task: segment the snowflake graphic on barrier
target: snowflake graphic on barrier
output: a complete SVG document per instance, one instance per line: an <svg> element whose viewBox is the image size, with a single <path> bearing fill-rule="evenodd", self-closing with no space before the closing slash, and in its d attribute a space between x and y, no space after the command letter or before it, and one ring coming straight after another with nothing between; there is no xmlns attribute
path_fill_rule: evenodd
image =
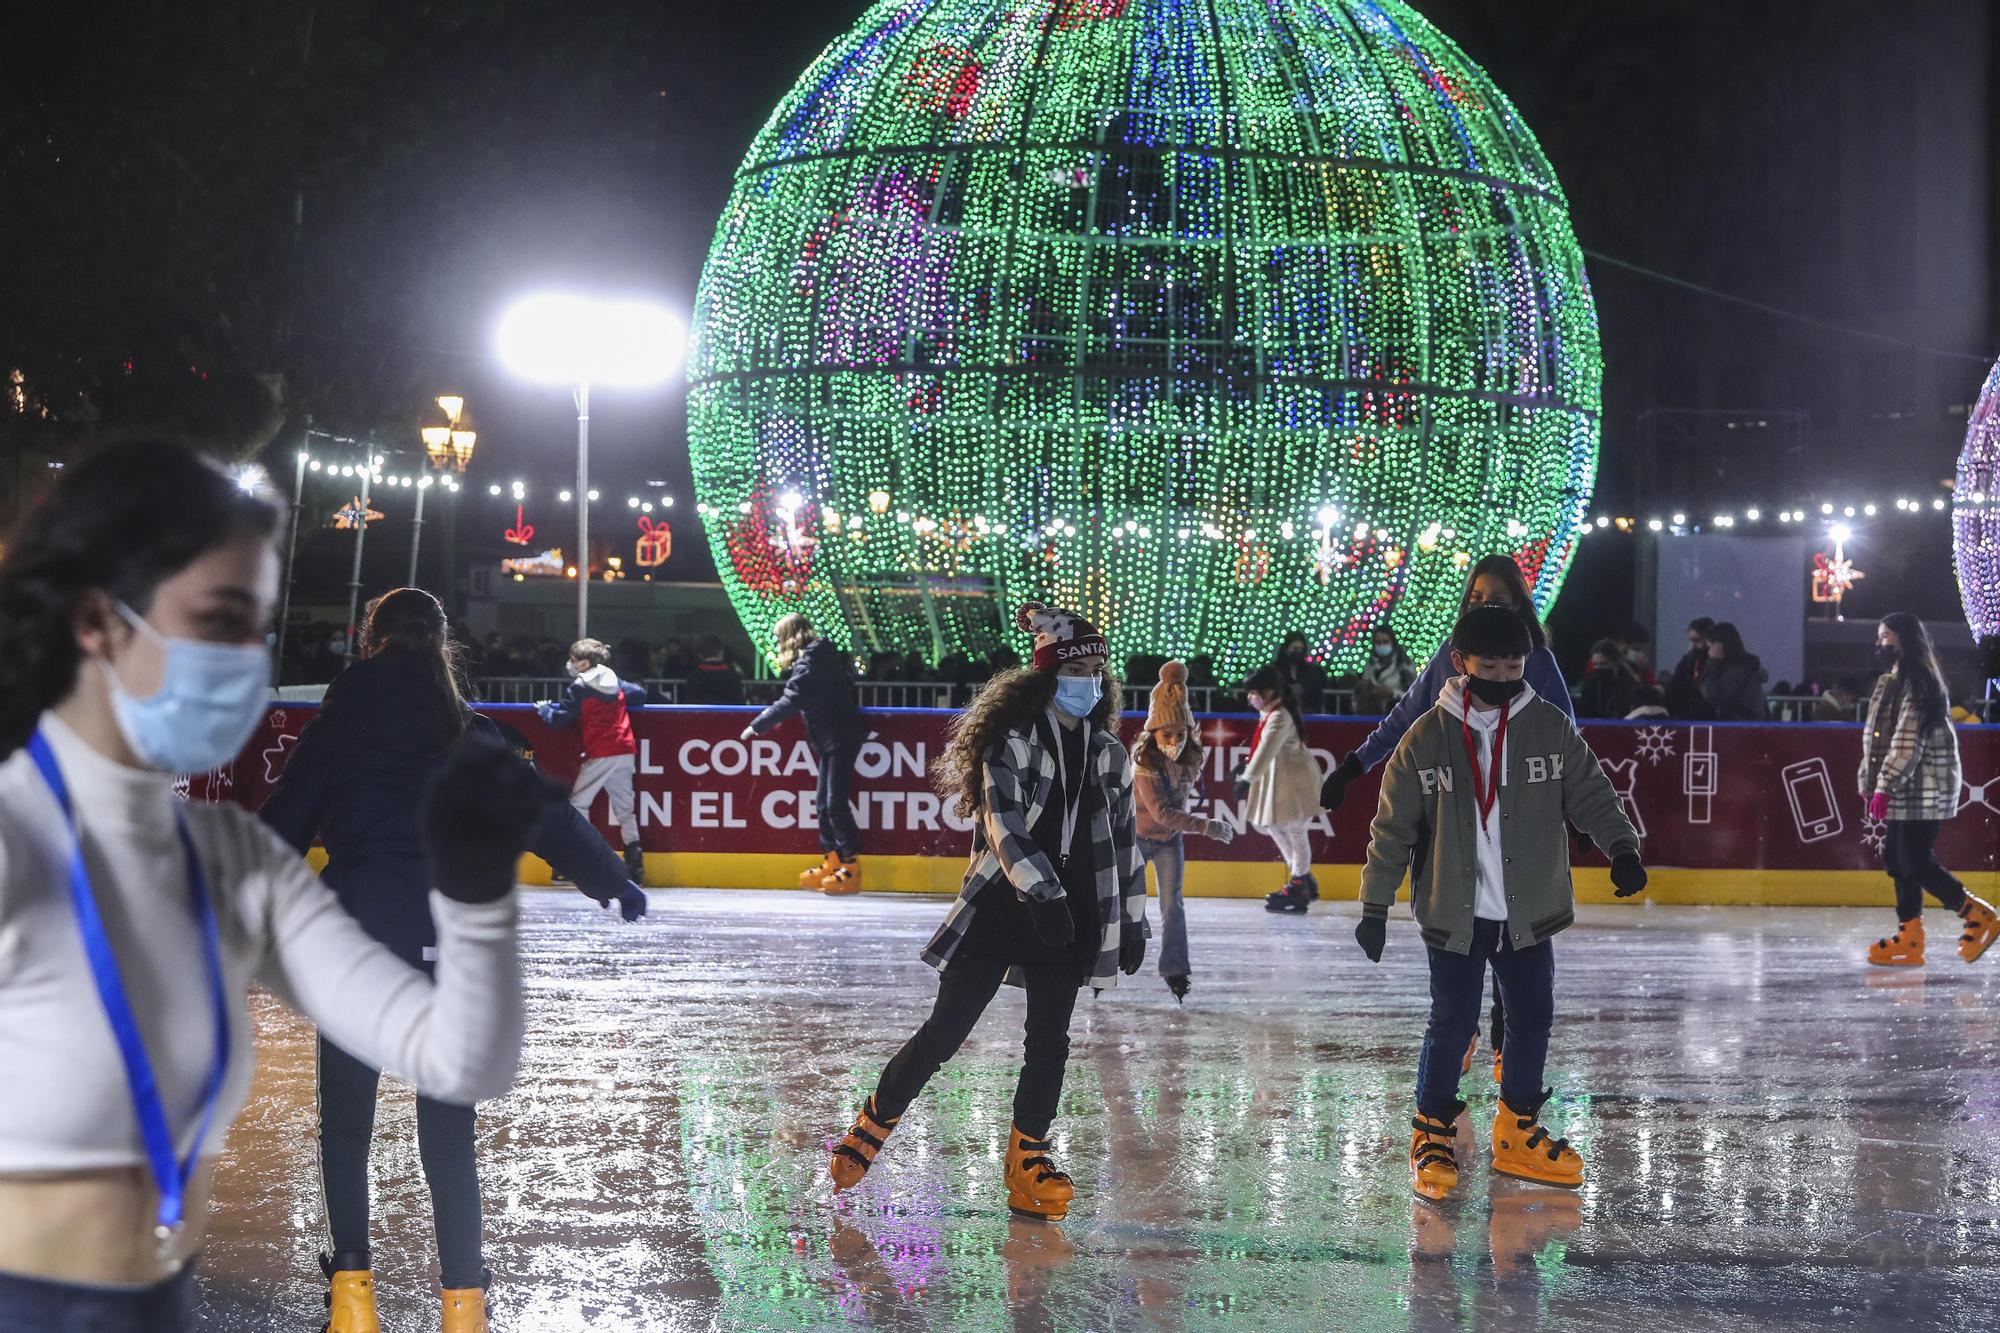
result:
<svg viewBox="0 0 2000 1333"><path fill-rule="evenodd" d="M1975 785L1967 778L1962 778L1962 789L1959 804L1960 814L1976 805L2000 815L2000 777L1994 777L1979 785Z"/></svg>
<svg viewBox="0 0 2000 1333"><path fill-rule="evenodd" d="M1864 816L1863 830L1861 840L1864 848L1879 853L1885 843L1886 823Z"/></svg>
<svg viewBox="0 0 2000 1333"><path fill-rule="evenodd" d="M1637 754L1651 765L1657 765L1666 760L1673 758L1676 752L1672 740L1672 732L1667 727L1643 727L1638 731Z"/></svg>

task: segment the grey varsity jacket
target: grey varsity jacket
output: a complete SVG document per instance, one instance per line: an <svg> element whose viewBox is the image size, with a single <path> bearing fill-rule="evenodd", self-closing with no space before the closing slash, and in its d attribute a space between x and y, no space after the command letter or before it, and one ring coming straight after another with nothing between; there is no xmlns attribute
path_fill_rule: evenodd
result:
<svg viewBox="0 0 2000 1333"><path fill-rule="evenodd" d="M1386 769L1360 889L1366 915L1385 916L1408 869L1412 885L1412 907L1426 945L1459 954L1469 953L1475 916L1477 842L1475 782L1463 739L1463 678L1448 682L1436 705L1408 731ZM1513 948L1531 948L1574 923L1574 904L1565 821L1575 822L1608 856L1639 851L1639 840L1599 762L1563 711L1528 689L1510 705L1500 792L1493 817L1503 821L1500 841L1509 914L1506 929Z"/></svg>

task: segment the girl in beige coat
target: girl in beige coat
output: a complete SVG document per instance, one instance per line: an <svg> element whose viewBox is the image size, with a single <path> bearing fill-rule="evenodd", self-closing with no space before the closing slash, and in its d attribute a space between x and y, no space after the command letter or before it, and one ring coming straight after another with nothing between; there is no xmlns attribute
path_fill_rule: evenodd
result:
<svg viewBox="0 0 2000 1333"><path fill-rule="evenodd" d="M1251 704L1260 714L1250 757L1237 776L1236 795L1245 801L1245 821L1274 841L1285 863L1289 878L1283 888L1266 896L1267 911L1303 913L1319 891L1311 870L1310 830L1320 813L1318 794L1321 773L1305 743L1296 694L1274 667L1264 667L1245 683Z"/></svg>

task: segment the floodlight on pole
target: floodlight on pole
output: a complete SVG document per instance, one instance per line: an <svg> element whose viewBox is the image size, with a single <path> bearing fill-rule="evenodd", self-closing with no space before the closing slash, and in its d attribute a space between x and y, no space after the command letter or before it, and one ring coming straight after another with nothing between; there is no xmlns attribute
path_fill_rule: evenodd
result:
<svg viewBox="0 0 2000 1333"><path fill-rule="evenodd" d="M571 294L550 293L524 298L504 312L495 335L500 359L511 372L529 381L573 386L578 418L577 481L575 489L578 527L578 639L587 637L589 574L589 503L596 498L588 480L588 434L590 391L593 384L641 388L663 383L679 371L685 351L686 326L674 313L656 304L634 300L595 299Z"/></svg>

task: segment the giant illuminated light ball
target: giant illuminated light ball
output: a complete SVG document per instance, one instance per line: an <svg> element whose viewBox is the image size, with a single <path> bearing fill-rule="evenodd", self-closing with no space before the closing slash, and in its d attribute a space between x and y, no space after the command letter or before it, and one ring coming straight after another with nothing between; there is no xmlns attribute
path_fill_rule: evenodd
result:
<svg viewBox="0 0 2000 1333"><path fill-rule="evenodd" d="M773 621L798 610L858 650L980 655L1014 640L1012 608L1030 598L1077 610L1106 630L1115 654L1212 655L1220 677L1240 677L1296 628L1339 669L1358 668L1377 622L1426 654L1447 635L1468 562L1496 550L1516 556L1545 611L1561 585L1595 477L1602 368L1594 303L1556 175L1509 101L1462 52L1407 5L1388 0L883 0L822 56L776 110L741 166L701 282L691 367L690 436L697 496L721 574L753 640L768 645Z"/></svg>
<svg viewBox="0 0 2000 1333"><path fill-rule="evenodd" d="M1956 470L1953 510L1954 550L1963 604L1974 639L2000 634L2000 364L1995 365L1972 412L1965 445Z"/></svg>

